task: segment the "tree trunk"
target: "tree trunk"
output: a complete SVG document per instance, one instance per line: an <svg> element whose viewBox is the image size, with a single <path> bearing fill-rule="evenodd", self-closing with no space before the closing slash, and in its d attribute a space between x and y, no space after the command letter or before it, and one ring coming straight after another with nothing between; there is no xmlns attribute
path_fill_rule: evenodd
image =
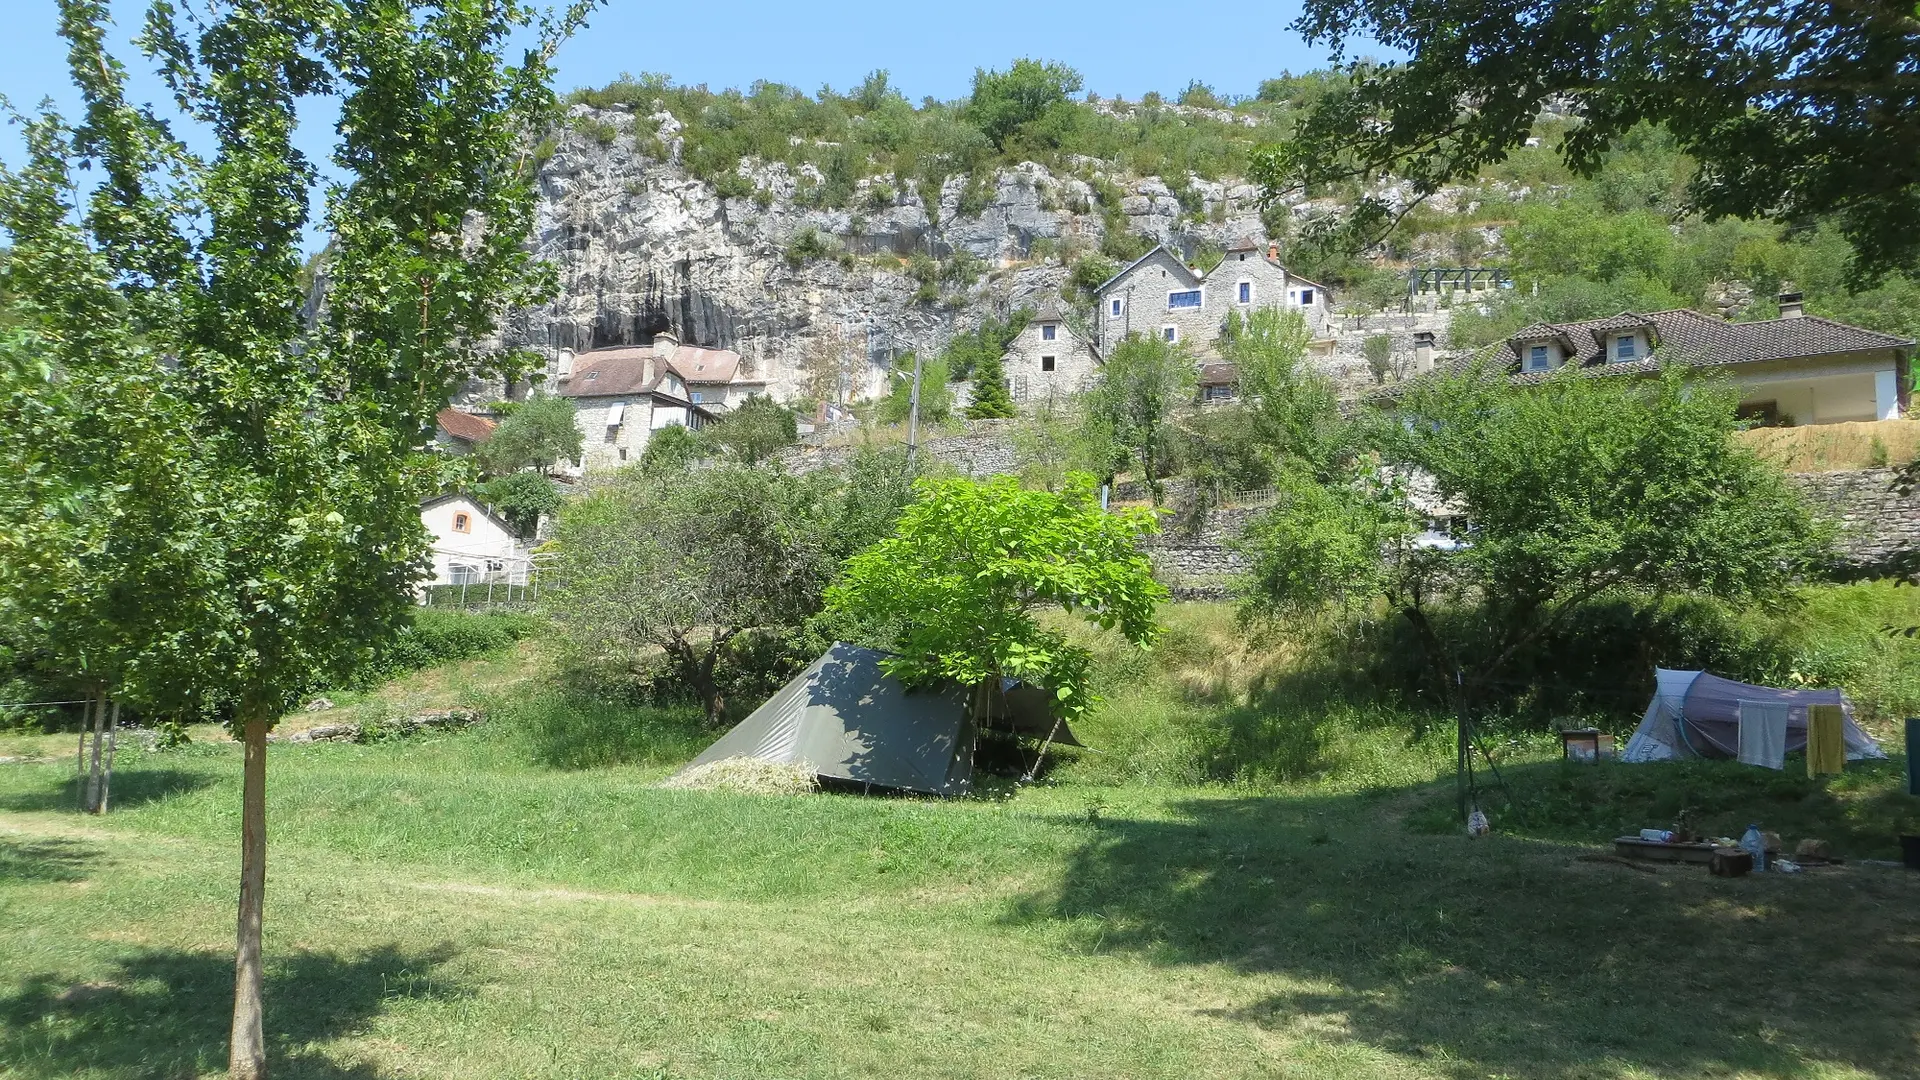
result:
<svg viewBox="0 0 1920 1080"><path fill-rule="evenodd" d="M87 778L86 749L88 735L98 700L90 695L86 700L77 744L75 785L76 797L80 809L85 810L85 787Z"/></svg>
<svg viewBox="0 0 1920 1080"><path fill-rule="evenodd" d="M101 783L97 813L107 813L110 797L110 789L116 745L117 728L120 704L116 699L112 704L107 728L105 762Z"/></svg>
<svg viewBox="0 0 1920 1080"><path fill-rule="evenodd" d="M242 706L244 754L243 777L243 821L236 957L236 982L230 1050L230 1076L235 1080L261 1080L266 1074L263 1020L261 945L266 852L265 805L267 710L262 702L248 700Z"/></svg>
<svg viewBox="0 0 1920 1080"><path fill-rule="evenodd" d="M89 813L98 813L100 808L101 772L103 741L103 729L106 711L106 696L104 690L97 689L94 694L93 719L91 727L92 743L84 799L84 809Z"/></svg>

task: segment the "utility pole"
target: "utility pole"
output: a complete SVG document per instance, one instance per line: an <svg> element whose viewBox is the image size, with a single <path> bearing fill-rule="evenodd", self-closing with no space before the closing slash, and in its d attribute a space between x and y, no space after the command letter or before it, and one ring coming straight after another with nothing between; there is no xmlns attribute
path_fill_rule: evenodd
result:
<svg viewBox="0 0 1920 1080"><path fill-rule="evenodd" d="M915 349L915 361L911 387L907 461L910 473L914 467L917 454L917 434L922 362L920 350Z"/></svg>

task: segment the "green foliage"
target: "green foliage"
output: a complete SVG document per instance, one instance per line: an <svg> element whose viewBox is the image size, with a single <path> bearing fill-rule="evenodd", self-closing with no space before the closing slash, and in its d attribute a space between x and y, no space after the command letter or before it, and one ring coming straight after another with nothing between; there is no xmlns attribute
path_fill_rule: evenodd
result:
<svg viewBox="0 0 1920 1080"><path fill-rule="evenodd" d="M1025 329L1033 314L1031 309L1019 308L1003 321L989 314L975 330L956 334L942 349L940 356L952 379L967 379L974 375L976 367L985 360L998 361L1005 353L1015 338Z"/></svg>
<svg viewBox="0 0 1920 1080"><path fill-rule="evenodd" d="M541 632L545 621L528 614L508 612L446 612L417 608L395 636L381 648L371 663L358 674L357 685L367 685L415 671L497 652Z"/></svg>
<svg viewBox="0 0 1920 1080"><path fill-rule="evenodd" d="M1912 51L1912 13L1901 6L1864 11L1799 0L1701 21L1695 5L1675 0L1598 13L1576 0L1556 0L1527 12L1518 31L1539 47L1516 51L1514 14L1461 0L1437 0L1412 19L1402 7L1371 0L1312 0L1294 26L1310 39L1338 44L1355 37L1412 57L1407 63L1355 66L1350 81L1315 100L1290 139L1256 155L1251 174L1271 192L1359 180L1391 167L1422 195L1498 164L1535 135L1535 119L1547 101L1573 101L1578 121L1560 130L1557 151L1571 170L1592 177L1611 146L1645 125L1658 125L1703 166L1684 179L1687 202L1710 218L1773 216L1786 223L1831 219L1856 249L1853 269L1866 278L1909 267L1920 250L1920 182L1903 148L1920 143L1920 97L1906 67ZM1392 209L1369 196L1344 220L1328 224L1355 242L1379 237L1392 220ZM1635 199L1674 186L1676 176L1655 176L1628 190ZM1512 56L1510 62L1480 65L1469 58L1495 52ZM1794 28L1792 33L1754 35L1761 25Z"/></svg>
<svg viewBox="0 0 1920 1080"><path fill-rule="evenodd" d="M1070 267L1066 285L1086 299L1091 299L1097 289L1119 271L1121 264L1101 254L1092 254L1078 260Z"/></svg>
<svg viewBox="0 0 1920 1080"><path fill-rule="evenodd" d="M1002 356L994 352L979 356L973 363L971 399L967 408L967 416L971 419L989 419L1012 418L1016 413L1006 378Z"/></svg>
<svg viewBox="0 0 1920 1080"><path fill-rule="evenodd" d="M542 595L542 604L565 633L568 646L584 665L617 671L632 669L649 646L664 651L674 681L703 707L711 724L725 720L729 644L751 631L797 629L819 608L822 593L834 572L830 478L792 476L776 470L729 465L675 476L623 473L563 510L556 531L558 587Z"/></svg>
<svg viewBox="0 0 1920 1080"><path fill-rule="evenodd" d="M725 454L738 463L751 466L768 461L781 450L798 440L797 418L792 410L767 396L756 394L749 397L717 421L710 424L699 433L701 441Z"/></svg>
<svg viewBox="0 0 1920 1080"><path fill-rule="evenodd" d="M683 425L673 424L651 433L639 461L640 471L652 475L684 473L707 454L708 441Z"/></svg>
<svg viewBox="0 0 1920 1080"><path fill-rule="evenodd" d="M1391 363L1392 349L1392 338L1384 334L1369 335L1363 342L1363 352L1367 361L1369 372L1376 384L1384 383L1393 372Z"/></svg>
<svg viewBox="0 0 1920 1080"><path fill-rule="evenodd" d="M1162 480L1172 463L1177 433L1172 421L1176 410L1193 402L1197 377L1193 357L1184 344L1168 343L1157 336L1130 335L1114 350L1087 396L1087 422L1101 440L1112 444L1121 456L1135 465L1140 479L1147 483L1157 507L1163 494Z"/></svg>
<svg viewBox="0 0 1920 1080"><path fill-rule="evenodd" d="M549 474L562 462L580 460L584 438L576 423L574 403L570 399L548 394L537 394L522 402L499 422L492 436L475 448L474 454L485 473L497 477L525 469L534 469L543 475Z"/></svg>
<svg viewBox="0 0 1920 1080"><path fill-rule="evenodd" d="M1038 125L1063 115L1070 95L1082 89L1083 82L1078 72L1061 64L1019 58L1004 73L985 69L976 69L971 96L963 112L964 118L978 129L994 146L1004 148L1015 135L1030 125Z"/></svg>
<svg viewBox="0 0 1920 1080"><path fill-rule="evenodd" d="M1682 594L1747 599L1775 594L1798 571L1823 559L1830 538L1782 476L1728 437L1737 426L1732 392L1714 383L1688 382L1674 369L1655 382L1589 378L1572 371L1520 392L1492 373L1477 370L1423 385L1372 425L1370 439L1387 471L1366 458L1317 478L1298 470L1285 477L1282 503L1251 526L1246 543L1255 568L1248 610L1266 615L1321 610L1333 599L1356 605L1376 593L1412 627L1436 691L1448 696L1451 673L1474 660L1469 690L1507 668L1521 652L1571 619L1584 603L1604 594L1650 596ZM1420 543L1424 506L1456 506L1472 527L1464 546L1448 550ZM1428 608L1445 597L1474 606L1480 621L1462 639L1444 639ZM1416 504L1405 487L1407 476L1422 476L1432 486Z"/></svg>
<svg viewBox="0 0 1920 1080"><path fill-rule="evenodd" d="M949 384L949 374L946 359L937 356L919 362L921 377L919 412L922 423L942 424L952 416L954 395ZM915 363L915 355L910 351L899 357L889 378L888 393L879 403L875 415L882 423L903 424L909 419Z"/></svg>
<svg viewBox="0 0 1920 1080"><path fill-rule="evenodd" d="M500 514L520 537L526 538L534 536L542 515L549 516L557 512L563 500L553 481L544 475L533 472L515 472L480 482L473 487L474 496Z"/></svg>
<svg viewBox="0 0 1920 1080"><path fill-rule="evenodd" d="M833 249L825 237L816 229L811 226L806 226L796 231L785 249L784 256L790 267L797 268L807 262L826 258L832 254Z"/></svg>
<svg viewBox="0 0 1920 1080"><path fill-rule="evenodd" d="M1009 476L982 483L961 479L919 481L917 500L902 513L895 535L847 561L845 580L829 591L831 606L857 619L901 627L886 670L911 685L924 686L952 682L975 689L975 716L985 716L1001 677L1012 676L1052 692L1055 715L1071 721L1094 705L1089 682L1091 654L1034 618L1039 607L1054 606L1117 631L1135 647L1146 648L1155 637L1154 606L1166 596L1137 545L1140 537L1155 530L1152 514L1135 510L1107 513L1097 505L1092 478L1080 473L1059 493L1025 490Z"/></svg>

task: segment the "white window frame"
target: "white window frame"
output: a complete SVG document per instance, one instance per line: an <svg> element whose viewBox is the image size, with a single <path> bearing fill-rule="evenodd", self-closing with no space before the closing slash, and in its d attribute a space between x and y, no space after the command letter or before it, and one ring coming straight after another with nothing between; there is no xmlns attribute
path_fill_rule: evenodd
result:
<svg viewBox="0 0 1920 1080"><path fill-rule="evenodd" d="M1303 307L1314 305L1315 288L1310 287L1302 287L1297 293L1299 305Z"/></svg>
<svg viewBox="0 0 1920 1080"><path fill-rule="evenodd" d="M1057 370L1057 356L1053 355L1042 355L1040 358L1040 371L1044 373L1050 373Z"/></svg>
<svg viewBox="0 0 1920 1080"><path fill-rule="evenodd" d="M1179 328L1177 324L1166 324L1161 327L1162 338L1164 342L1177 344L1179 341Z"/></svg>
<svg viewBox="0 0 1920 1080"><path fill-rule="evenodd" d="M1250 305L1254 302L1255 292L1254 282L1250 279L1241 279L1236 283L1235 296L1237 305Z"/></svg>
<svg viewBox="0 0 1920 1080"><path fill-rule="evenodd" d="M1549 346L1542 344L1535 344L1528 347L1528 354L1525 367L1527 371L1545 371L1551 367L1552 357Z"/></svg>
<svg viewBox="0 0 1920 1080"><path fill-rule="evenodd" d="M1118 317L1122 315L1124 302L1122 298L1115 297L1110 299L1110 315L1113 317Z"/></svg>
<svg viewBox="0 0 1920 1080"><path fill-rule="evenodd" d="M1638 348L1637 335L1616 335L1614 342L1614 358L1616 362L1631 362L1640 358Z"/></svg>
<svg viewBox="0 0 1920 1080"><path fill-rule="evenodd" d="M1046 341L1052 341L1057 340L1057 330L1058 324L1052 323L1044 323L1041 327L1041 340Z"/></svg>
<svg viewBox="0 0 1920 1080"><path fill-rule="evenodd" d="M616 402L608 406L605 427L617 427L622 425L626 406L626 402Z"/></svg>
<svg viewBox="0 0 1920 1080"><path fill-rule="evenodd" d="M1204 288L1192 288L1188 289L1168 290L1167 311L1205 310L1205 295ZM1198 297L1198 303L1194 305L1187 305L1175 306L1172 299L1177 295L1181 296L1192 295Z"/></svg>

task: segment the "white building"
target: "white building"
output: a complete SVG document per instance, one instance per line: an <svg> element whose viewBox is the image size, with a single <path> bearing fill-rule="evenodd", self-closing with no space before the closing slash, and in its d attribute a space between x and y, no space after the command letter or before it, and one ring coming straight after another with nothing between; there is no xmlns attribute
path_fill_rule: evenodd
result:
<svg viewBox="0 0 1920 1080"><path fill-rule="evenodd" d="M1264 251L1249 239L1232 245L1220 264L1205 273L1183 262L1175 253L1160 245L1116 274L1097 289L1093 346L1107 356L1131 333L1156 335L1170 342L1184 342L1202 359L1216 355L1214 345L1232 312L1244 317L1263 308L1300 311L1317 340L1330 338L1332 303L1325 287L1290 272L1279 262L1277 245L1269 244ZM1316 353L1330 352L1331 340L1326 340Z"/></svg>
<svg viewBox="0 0 1920 1080"><path fill-rule="evenodd" d="M450 494L429 500L420 506L421 522L432 537L432 574L429 585L528 584L530 551L505 522L466 495Z"/></svg>
<svg viewBox="0 0 1920 1080"><path fill-rule="evenodd" d="M1012 399L1017 402L1042 402L1089 389L1096 377L1102 360L1099 352L1067 323L1058 304L1048 300L1013 340L1002 358Z"/></svg>

